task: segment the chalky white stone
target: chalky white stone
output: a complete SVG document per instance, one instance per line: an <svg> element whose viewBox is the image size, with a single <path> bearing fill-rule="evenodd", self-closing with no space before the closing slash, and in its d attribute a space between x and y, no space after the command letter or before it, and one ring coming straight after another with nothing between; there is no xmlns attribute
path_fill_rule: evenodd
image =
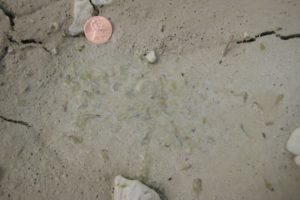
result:
<svg viewBox="0 0 300 200"><path fill-rule="evenodd" d="M90 0L74 0L74 5L73 22L71 25L68 30L68 34L72 36L74 36L78 35L83 32L83 28L85 23L92 15L93 11L93 7L89 1Z"/></svg>
<svg viewBox="0 0 300 200"><path fill-rule="evenodd" d="M156 56L155 51L151 50L153 51L148 52L146 56L145 57L149 63L153 64L154 63L157 61L157 57Z"/></svg>
<svg viewBox="0 0 300 200"><path fill-rule="evenodd" d="M135 180L129 180L121 176L116 176L114 182L114 200L161 200L159 196L156 192L140 182L141 181Z"/></svg>
<svg viewBox="0 0 300 200"><path fill-rule="evenodd" d="M287 143L287 147L288 151L289 151L294 154L298 156L300 156L300 128L297 129L293 132L289 138Z"/></svg>

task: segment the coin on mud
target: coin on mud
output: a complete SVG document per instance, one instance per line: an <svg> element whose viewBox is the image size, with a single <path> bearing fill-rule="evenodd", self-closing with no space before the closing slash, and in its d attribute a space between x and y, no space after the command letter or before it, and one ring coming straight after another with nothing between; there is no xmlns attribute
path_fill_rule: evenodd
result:
<svg viewBox="0 0 300 200"><path fill-rule="evenodd" d="M94 16L87 20L87 21L84 26L84 30L85 36L90 42L97 44L102 44L107 42L110 38L112 34L112 26L109 20L102 16Z"/></svg>

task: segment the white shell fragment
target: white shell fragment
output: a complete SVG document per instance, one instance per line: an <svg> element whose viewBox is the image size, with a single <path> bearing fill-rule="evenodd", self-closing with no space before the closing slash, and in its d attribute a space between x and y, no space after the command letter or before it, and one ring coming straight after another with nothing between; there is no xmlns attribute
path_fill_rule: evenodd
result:
<svg viewBox="0 0 300 200"><path fill-rule="evenodd" d="M300 128L299 128L295 130L291 135L287 143L287 147L288 151L289 151L294 154L300 156Z"/></svg>
<svg viewBox="0 0 300 200"><path fill-rule="evenodd" d="M121 176L116 176L114 182L114 200L160 200L160 198L158 194L153 190L148 187L137 180L129 180Z"/></svg>
<svg viewBox="0 0 300 200"><path fill-rule="evenodd" d="M74 16L73 22L69 28L68 30L68 34L72 36L75 36L83 32L83 28L85 23L92 15L93 11L93 7L90 2L89 0L74 0Z"/></svg>
<svg viewBox="0 0 300 200"><path fill-rule="evenodd" d="M157 60L157 58L154 50L153 50L149 52L148 52L145 57L149 63L154 64Z"/></svg>

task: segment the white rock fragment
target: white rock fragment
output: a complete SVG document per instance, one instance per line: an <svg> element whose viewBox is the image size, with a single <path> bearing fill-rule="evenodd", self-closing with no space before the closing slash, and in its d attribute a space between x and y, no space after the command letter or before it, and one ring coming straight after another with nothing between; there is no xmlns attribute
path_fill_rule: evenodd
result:
<svg viewBox="0 0 300 200"><path fill-rule="evenodd" d="M90 0L74 0L74 9L73 18L74 16L73 22L71 25L68 29L68 34L72 36L75 36L83 32L83 28L86 21L91 17L92 17L93 9L93 7L89 1Z"/></svg>
<svg viewBox="0 0 300 200"><path fill-rule="evenodd" d="M101 5L107 5L111 3L112 3L113 0L92 0L92 2L93 4L98 6Z"/></svg>
<svg viewBox="0 0 300 200"><path fill-rule="evenodd" d="M143 184L139 181L135 180L128 180L121 176L116 176L114 182L114 200L160 200L160 198L158 194L153 190Z"/></svg>
<svg viewBox="0 0 300 200"><path fill-rule="evenodd" d="M244 32L243 35L244 38L249 38L251 36L246 32Z"/></svg>
<svg viewBox="0 0 300 200"><path fill-rule="evenodd" d="M289 151L294 154L298 156L300 156L300 128L297 129L293 132L289 138L287 143L287 147L288 151Z"/></svg>
<svg viewBox="0 0 300 200"><path fill-rule="evenodd" d="M294 159L296 164L300 167L300 156L296 156L298 157L294 157L296 158Z"/></svg>
<svg viewBox="0 0 300 200"><path fill-rule="evenodd" d="M57 55L58 53L57 48L53 48L52 50L51 48L51 54L53 55Z"/></svg>
<svg viewBox="0 0 300 200"><path fill-rule="evenodd" d="M157 60L157 58L154 50L153 50L149 52L148 52L145 57L149 63L154 64Z"/></svg>

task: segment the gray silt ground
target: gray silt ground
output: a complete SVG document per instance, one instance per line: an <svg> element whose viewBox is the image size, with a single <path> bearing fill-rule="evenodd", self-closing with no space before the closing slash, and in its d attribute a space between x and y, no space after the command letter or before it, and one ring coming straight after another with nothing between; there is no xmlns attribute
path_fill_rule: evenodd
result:
<svg viewBox="0 0 300 200"><path fill-rule="evenodd" d="M222 59L222 54L230 38L239 39L246 33L251 36L281 27L280 35L299 34L300 6L298 0L286 1L279 0L247 1L230 0L225 2L217 0L127 1L116 0L112 5L100 8L100 14L110 18L114 27L114 33L109 43L97 46L90 44L82 37L72 38L66 37L63 33L72 20L72 1L58 0L25 0L15 1L1 0L0 6L13 15L14 26L1 26L0 39L4 41L1 45L5 52L0 77L0 136L0 199L111 199L111 184L115 175L121 174L130 178L139 178L147 184L160 190L170 200L201 199L248 200L279 200L283 199L298 200L300 196L300 169L294 164L292 155L286 151L285 145L290 133L300 125L300 38L282 40L274 35L264 36L251 43L233 44ZM154 48L159 55L159 62L154 65L147 65L138 55ZM202 190L194 190L195 179L202 179ZM1 13L0 24L7 24L8 19ZM11 121L7 119L26 122L29 126ZM58 55L50 54L53 48L57 49Z"/></svg>

